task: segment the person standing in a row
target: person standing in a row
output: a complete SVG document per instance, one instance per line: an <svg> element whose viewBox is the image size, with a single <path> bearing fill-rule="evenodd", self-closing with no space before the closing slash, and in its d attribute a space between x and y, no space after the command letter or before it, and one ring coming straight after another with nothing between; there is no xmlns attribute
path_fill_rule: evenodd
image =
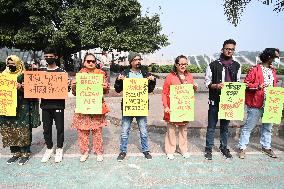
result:
<svg viewBox="0 0 284 189"><path fill-rule="evenodd" d="M110 111L106 103L103 98L102 103L102 114L88 114L74 113L72 127L73 128L77 129L78 133L78 140L80 151L82 155L79 161L83 162L87 160L89 156L89 141L90 131L93 135L93 152L97 154L97 161L99 162L103 161L103 144L102 127L107 125L106 117L106 113ZM109 90L109 85L107 81L106 73L102 70L97 68L97 60L94 54L89 53L84 56L84 67L78 73L99 74L103 74L103 94L107 94ZM72 92L76 97L76 80L72 80Z"/></svg>
<svg viewBox="0 0 284 189"><path fill-rule="evenodd" d="M147 118L146 116L123 116L122 114L122 126L120 146L120 152L118 157L117 158L118 161L124 161L122 160L126 157L129 134L131 125L133 119L135 117L139 127L141 143L141 149L146 159L152 159L150 152L148 140L147 123ZM121 73L120 74L116 79L114 87L116 92L119 93L123 90L123 80L126 78L147 78L148 80L148 93L152 93L154 89L156 84L156 80L155 77L145 70L146 69L141 68L141 61L142 59L140 54L138 53L133 52L129 52L128 59L130 64L130 68L128 68Z"/></svg>
<svg viewBox="0 0 284 189"><path fill-rule="evenodd" d="M244 159L245 157L245 150L249 142L251 132L256 125L263 114L267 92L267 87L272 86L277 87L277 81L276 72L272 65L273 61L279 57L279 50L272 48L266 48L260 55L261 63L254 66L250 69L244 81L247 86L246 94L245 103L247 107L247 118L245 123L241 131L238 147L239 147L239 158ZM260 143L262 147L262 152L269 156L273 158L277 157L271 148L272 129L273 123L263 123L261 127L261 134Z"/></svg>
<svg viewBox="0 0 284 189"><path fill-rule="evenodd" d="M61 162L63 158L63 154L64 132L64 115L65 103L65 99L41 99L41 104L40 106L42 110L43 134L44 136L46 147L47 148L42 158L41 162L45 163L49 160L52 155L54 151L53 149L52 132L53 121L54 119L56 127L57 133L57 146L55 158L55 162ZM56 50L53 48L47 47L44 51L44 58L48 65L46 69L42 69L42 71L53 72L65 72L63 69L59 68L56 64L56 62L58 58Z"/></svg>
<svg viewBox="0 0 284 189"><path fill-rule="evenodd" d="M2 138L3 147L10 147L10 150L13 155L9 160L8 158L7 164L12 164L19 160L18 164L22 165L26 164L29 160L31 153L32 132L32 128L40 126L39 104L38 99L30 99L24 98L24 93L23 89L24 85L24 74L25 69L23 63L19 57L15 55L11 55L7 57L6 62L7 67L2 74L5 75L17 75L17 101L16 116L0 116L0 130Z"/></svg>
<svg viewBox="0 0 284 189"><path fill-rule="evenodd" d="M205 84L208 89L209 87L209 102L208 119L208 123L206 137L205 158L212 161L212 149L214 145L215 128L218 121L218 116L220 97L222 87L224 82L240 82L241 69L240 64L232 59L232 57L235 51L236 43L233 39L229 39L223 42L223 49L222 47L221 52L220 58L210 63L206 70L205 77ZM230 120L220 119L220 148L219 146L220 151L225 158L233 158L227 146L228 140L228 127Z"/></svg>
<svg viewBox="0 0 284 189"><path fill-rule="evenodd" d="M195 91L197 90L197 84L195 84L192 75L186 69L188 62L186 56L180 55L175 59L175 63L172 71L166 78L164 82L162 94L162 98L164 109L164 119L167 123L167 130L165 138L165 151L169 160L174 159L174 154L176 150L177 145L176 134L176 128L178 131L178 143L180 152L184 158L189 158L188 148L187 131L188 121L180 122L170 122L170 112L171 114L170 105L170 86L173 85L188 84L192 84Z"/></svg>

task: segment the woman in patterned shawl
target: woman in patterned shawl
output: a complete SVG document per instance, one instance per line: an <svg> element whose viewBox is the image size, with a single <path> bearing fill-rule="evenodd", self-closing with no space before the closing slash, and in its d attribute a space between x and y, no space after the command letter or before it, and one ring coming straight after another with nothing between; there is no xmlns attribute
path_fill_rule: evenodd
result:
<svg viewBox="0 0 284 189"><path fill-rule="evenodd" d="M15 55L7 56L6 63L7 67L2 74L5 75L17 75L17 101L16 116L10 116L0 115L0 131L2 136L3 148L10 146L10 150L13 155L7 162L7 164L11 164L19 160L18 164L23 165L28 162L31 153L30 149L32 138L32 128L36 128L40 125L39 114L39 108L38 99L25 99L23 90L24 84L24 75L23 75L25 68L23 63L19 57ZM0 106L1 110L3 108L1 104Z"/></svg>

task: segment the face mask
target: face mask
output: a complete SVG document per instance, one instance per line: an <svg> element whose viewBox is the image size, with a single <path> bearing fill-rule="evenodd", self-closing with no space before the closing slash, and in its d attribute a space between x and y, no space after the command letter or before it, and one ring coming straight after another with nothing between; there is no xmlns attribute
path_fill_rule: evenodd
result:
<svg viewBox="0 0 284 189"><path fill-rule="evenodd" d="M278 65L280 62L280 58L275 58L273 62L274 65Z"/></svg>
<svg viewBox="0 0 284 189"><path fill-rule="evenodd" d="M46 61L49 65L55 63L55 58L47 58L45 59Z"/></svg>
<svg viewBox="0 0 284 189"><path fill-rule="evenodd" d="M11 72L15 72L17 68L16 67L15 65L9 65L8 67Z"/></svg>

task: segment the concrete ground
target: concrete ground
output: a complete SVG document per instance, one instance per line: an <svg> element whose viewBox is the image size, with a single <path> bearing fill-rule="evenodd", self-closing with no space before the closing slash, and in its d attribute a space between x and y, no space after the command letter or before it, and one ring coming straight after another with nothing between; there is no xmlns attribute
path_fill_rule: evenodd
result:
<svg viewBox="0 0 284 189"><path fill-rule="evenodd" d="M70 128L75 107L75 98L71 96L66 102L65 118L65 136L64 157L63 162L55 164L53 156L47 164L39 163L45 149L42 131L42 126L33 130L33 136L32 151L33 155L28 164L21 166L17 164L9 165L5 164L10 155L9 148L0 148L0 188L96 188L215 188L284 188L284 135L277 133L273 136L272 147L279 158L273 159L261 153L258 131L253 135L247 150L247 156L243 161L237 157L237 149L239 126L244 122L232 122L232 128L230 129L229 148L233 155L233 160L228 160L224 159L218 150L219 142L218 134L219 130L216 130L215 145L212 162L204 159L203 155L205 140L205 133L207 122L207 112L208 108L207 101L208 94L199 92L196 96L196 121L190 123L188 131L189 148L190 158L185 160L180 154L176 153L175 160L168 160L165 155L164 148L165 125L162 119L162 107L160 94L150 95L150 108L148 121L149 125L149 140L151 151L153 155L153 160L146 160L140 152L140 146L139 133L137 127L133 125L129 139L128 152L126 159L122 162L117 162L116 158L119 152L120 122L121 117L120 102L120 97L115 97L111 95L105 98L111 111L108 115L109 125L103 128L104 150L104 154L105 158L103 162L96 162L95 155L92 154L88 160L83 163L79 162L80 154L77 141L77 135L76 131ZM53 135L56 142L56 130L54 126ZM283 128L283 124L274 126Z"/></svg>

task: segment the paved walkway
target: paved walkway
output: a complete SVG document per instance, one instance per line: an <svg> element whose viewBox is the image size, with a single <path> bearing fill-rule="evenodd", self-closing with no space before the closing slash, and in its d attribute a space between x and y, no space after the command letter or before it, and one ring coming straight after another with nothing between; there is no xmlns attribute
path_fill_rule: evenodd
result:
<svg viewBox="0 0 284 189"><path fill-rule="evenodd" d="M67 100L65 114L65 135L64 158L63 162L56 164L53 157L47 164L39 163L45 149L42 131L42 126L33 130L33 137L32 150L33 156L26 166L12 165L6 165L6 161L10 156L9 148L0 148L0 188L73 188L177 188L275 188L279 189L284 187L284 135L273 136L272 146L279 158L275 159L270 158L260 152L259 135L251 138L251 142L247 150L248 154L245 160L240 160L236 154L236 145L238 141L238 134L237 129L230 129L229 147L233 155L233 160L225 160L218 151L218 129L216 132L215 145L212 162L204 159L203 154L205 141L204 136L204 129L206 129L207 115L207 93L198 93L196 104L196 113L195 117L197 121L191 123L188 132L190 159L183 159L180 154L176 154L176 159L172 161L168 160L164 153L164 144L165 128L160 129L155 126L163 126L162 115L161 97L160 94L150 95L150 110L148 122L151 126L149 128L149 142L154 158L150 161L145 159L140 152L140 143L138 130L134 125L131 131L128 148L129 152L125 161L120 163L115 160L119 152L120 121L121 117L120 102L120 97L107 97L106 100L110 107L111 111L108 117L109 121L109 125L103 129L103 134L105 154L105 158L103 162L96 162L95 156L91 155L90 159L83 163L78 162L80 155L77 140L77 132L70 128L75 105L75 98L72 97ZM54 142L56 139L55 126L53 132ZM190 129L193 128L204 127L203 131L199 129Z"/></svg>

